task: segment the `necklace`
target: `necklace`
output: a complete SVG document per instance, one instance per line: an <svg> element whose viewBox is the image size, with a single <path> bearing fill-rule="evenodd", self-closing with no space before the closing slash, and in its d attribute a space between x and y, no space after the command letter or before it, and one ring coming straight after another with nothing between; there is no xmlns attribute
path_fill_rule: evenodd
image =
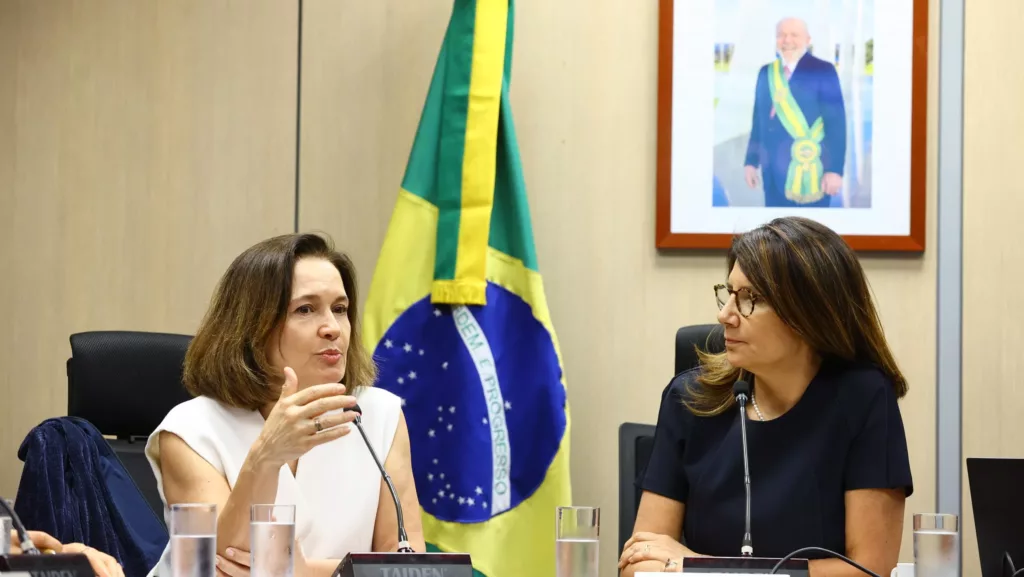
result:
<svg viewBox="0 0 1024 577"><path fill-rule="evenodd" d="M752 405L760 421L765 421L764 417L756 402L756 398L752 393L751 397Z"/></svg>

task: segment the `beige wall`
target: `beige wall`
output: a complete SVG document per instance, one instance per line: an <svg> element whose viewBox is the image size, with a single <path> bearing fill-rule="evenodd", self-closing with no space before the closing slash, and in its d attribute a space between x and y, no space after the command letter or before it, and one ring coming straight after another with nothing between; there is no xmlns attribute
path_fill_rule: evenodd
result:
<svg viewBox="0 0 1024 577"><path fill-rule="evenodd" d="M292 229L293 205L296 34L294 5L267 0L240 6L226 0L123 4L114 0L42 2L0 2L0 75L0 127L0 260L16 281L0 284L0 318L9 329L0 346L0 398L20 400L0 406L0 493L12 494L19 474L13 451L29 427L64 410L68 333L100 327L192 332L217 276L234 254L259 238ZM657 12L656 2L518 2L513 98L542 271L565 360L574 420L572 462L576 500L604 507L603 575L613 575L617 526L616 428L624 421L655 422L659 394L672 372L672 339L676 327L714 319L710 287L725 273L722 253L658 253L653 249ZM364 292L387 224L450 9L450 2L305 0L299 227L329 232L356 259ZM1009 256L1000 244L1023 185L1000 170L1022 146L1021 85L1005 73L1013 68L1009 9L997 0L980 0L968 5L965 185L964 374L985 376L965 378L964 454L1010 453L1009 439L1021 436L1011 412L1015 356L1022 336L993 303L988 281L1013 289ZM907 514L935 507L935 224L937 3L933 1L930 50L927 251L921 258L863 257L891 344L912 385L903 407L916 486ZM965 526L965 552L969 556L974 532ZM903 559L912 558L909 538L904 538Z"/></svg>
<svg viewBox="0 0 1024 577"><path fill-rule="evenodd" d="M0 1L0 64L0 256L3 269L0 350L0 492L13 497L21 469L14 453L26 432L46 417L66 414L66 360L70 353L67 337L75 331L118 328L176 332L193 332L219 274L241 249L266 236L292 230L294 214L294 124L297 39L295 11L275 0L248 1L245 6L225 1L122 2L118 0L46 1Z"/></svg>
<svg viewBox="0 0 1024 577"><path fill-rule="evenodd" d="M300 230L328 231L341 249L350 253L359 272L362 295L366 293L401 181L451 7L448 2L345 2L338 0L306 0L304 4L304 40L300 175L301 195L299 206Z"/></svg>
<svg viewBox="0 0 1024 577"><path fill-rule="evenodd" d="M962 428L964 457L1005 457L1024 458L1024 420L1020 417L1024 408L1024 329L1017 291L1024 283L1019 219L1024 213L1024 181L1014 175L1024 148L1024 75L1021 70L1017 32L1024 19L1024 3L995 0L973 0L966 3L965 30L963 204L963 353ZM978 575L977 545L966 470L963 475L964 569ZM1015 559L1018 568L1024 561Z"/></svg>

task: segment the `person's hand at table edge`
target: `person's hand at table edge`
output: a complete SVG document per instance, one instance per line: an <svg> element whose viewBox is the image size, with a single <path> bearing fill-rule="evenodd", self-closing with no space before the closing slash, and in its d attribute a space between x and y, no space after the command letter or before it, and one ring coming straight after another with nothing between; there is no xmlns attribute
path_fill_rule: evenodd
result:
<svg viewBox="0 0 1024 577"><path fill-rule="evenodd" d="M94 548L78 543L63 544L47 533L38 531L29 531L28 535L35 547L45 554L81 554L85 555L97 577L124 577L124 573L122 568L115 558ZM22 554L21 541L16 531L12 531L11 544L11 554Z"/></svg>

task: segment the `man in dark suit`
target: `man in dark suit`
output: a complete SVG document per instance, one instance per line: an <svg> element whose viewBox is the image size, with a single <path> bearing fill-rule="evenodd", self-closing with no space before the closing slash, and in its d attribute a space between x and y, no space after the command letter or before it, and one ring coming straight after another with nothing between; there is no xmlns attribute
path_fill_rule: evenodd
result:
<svg viewBox="0 0 1024 577"><path fill-rule="evenodd" d="M756 189L760 177L763 181L766 207L794 206L807 207L828 207L832 196L840 192L846 151L846 127L845 108L837 72L833 64L809 54L810 37L805 23L801 19L787 18L777 24L777 59L761 68L757 81L752 127L744 167L746 184Z"/></svg>

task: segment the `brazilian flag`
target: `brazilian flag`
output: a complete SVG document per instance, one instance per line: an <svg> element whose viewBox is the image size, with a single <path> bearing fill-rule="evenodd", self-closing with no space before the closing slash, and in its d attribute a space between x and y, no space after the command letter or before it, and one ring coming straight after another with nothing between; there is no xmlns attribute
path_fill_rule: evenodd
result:
<svg viewBox="0 0 1024 577"><path fill-rule="evenodd" d="M515 577L554 573L555 508L571 504L569 465L569 417L560 356L536 259L526 193L509 99L513 30L513 0L456 0L429 90L401 188L372 281L364 317L364 335L379 367L378 386L401 396L410 434L413 467L428 546L435 550L471 553L475 571L487 577Z"/></svg>

